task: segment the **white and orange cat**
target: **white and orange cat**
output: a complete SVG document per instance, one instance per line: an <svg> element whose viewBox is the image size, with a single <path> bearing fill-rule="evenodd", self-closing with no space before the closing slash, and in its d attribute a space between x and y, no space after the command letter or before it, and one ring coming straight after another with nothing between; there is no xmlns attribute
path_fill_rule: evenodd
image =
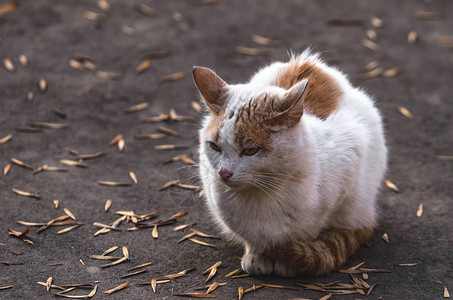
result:
<svg viewBox="0 0 453 300"><path fill-rule="evenodd" d="M208 68L194 67L193 72L194 79L209 112L200 131L200 172L210 213L221 228L229 237L245 245L245 253L242 259L242 268L250 274L266 274L273 273L283 276L294 276L301 273L320 275L333 271L346 262L371 235L376 223L376 197L386 169L387 154L381 117L369 96L349 83L345 75L321 61L318 56L306 51L298 56L293 56L288 63L276 62L258 71L248 83L229 85Z"/></svg>

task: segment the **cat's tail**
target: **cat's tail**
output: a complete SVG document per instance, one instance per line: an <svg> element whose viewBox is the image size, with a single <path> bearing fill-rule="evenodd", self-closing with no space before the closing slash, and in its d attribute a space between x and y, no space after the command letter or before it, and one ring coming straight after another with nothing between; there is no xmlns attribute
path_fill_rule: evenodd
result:
<svg viewBox="0 0 453 300"><path fill-rule="evenodd" d="M281 261L297 271L299 273L306 273L312 275L318 276L329 273L336 270L346 262L350 256L354 254L359 248L364 243L371 237L373 229L369 228L364 228L356 230L338 229L327 232L322 235L315 241L296 241L287 246L274 250L271 255L275 259Z"/></svg>

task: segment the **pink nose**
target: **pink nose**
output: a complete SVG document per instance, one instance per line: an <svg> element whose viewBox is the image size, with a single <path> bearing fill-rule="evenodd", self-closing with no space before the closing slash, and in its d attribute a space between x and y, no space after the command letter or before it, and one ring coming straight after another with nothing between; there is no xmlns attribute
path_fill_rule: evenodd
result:
<svg viewBox="0 0 453 300"><path fill-rule="evenodd" d="M220 170L218 173L223 180L226 181L233 175L233 172L224 170Z"/></svg>

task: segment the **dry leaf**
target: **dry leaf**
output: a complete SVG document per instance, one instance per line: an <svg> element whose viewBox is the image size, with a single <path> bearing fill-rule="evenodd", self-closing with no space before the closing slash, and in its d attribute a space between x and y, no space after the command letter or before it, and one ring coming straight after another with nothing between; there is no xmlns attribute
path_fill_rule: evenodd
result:
<svg viewBox="0 0 453 300"><path fill-rule="evenodd" d="M373 27L378 28L382 27L383 25L383 21L379 18L374 16L370 18L370 23L371 23Z"/></svg>
<svg viewBox="0 0 453 300"><path fill-rule="evenodd" d="M178 293L176 294L172 294L175 296L185 297L198 298L216 298L216 296L212 294L200 293Z"/></svg>
<svg viewBox="0 0 453 300"><path fill-rule="evenodd" d="M47 81L44 79L42 78L40 79L38 84L41 91L44 92L47 90Z"/></svg>
<svg viewBox="0 0 453 300"><path fill-rule="evenodd" d="M119 248L118 246L114 246L110 248L105 251L102 255L102 256L106 256L106 255L111 253Z"/></svg>
<svg viewBox="0 0 453 300"><path fill-rule="evenodd" d="M10 285L11 286L0 286L0 290L3 290L8 289L14 287Z"/></svg>
<svg viewBox="0 0 453 300"><path fill-rule="evenodd" d="M49 277L46 282L46 291L49 292L51 287L53 278L51 277Z"/></svg>
<svg viewBox="0 0 453 300"><path fill-rule="evenodd" d="M230 277L237 274L238 273L242 272L243 271L242 268L237 268L239 269L236 269L227 274L225 277Z"/></svg>
<svg viewBox="0 0 453 300"><path fill-rule="evenodd" d="M244 289L244 294L254 291L258 290L259 289L265 287L262 285L257 285L259 286L254 285L253 286L245 290Z"/></svg>
<svg viewBox="0 0 453 300"><path fill-rule="evenodd" d="M116 144L122 139L123 139L123 135L121 134L119 134L113 138L109 143L108 145L110 146L114 146Z"/></svg>
<svg viewBox="0 0 453 300"><path fill-rule="evenodd" d="M137 275L148 271L147 269L141 269L143 270L139 270L135 272L124 274L126 275L121 275L120 278L126 278L128 277Z"/></svg>
<svg viewBox="0 0 453 300"><path fill-rule="evenodd" d="M157 287L157 281L154 277L151 281L151 285L154 293L156 293Z"/></svg>
<svg viewBox="0 0 453 300"><path fill-rule="evenodd" d="M177 150L189 148L189 146L179 145L157 145L153 147L155 148L153 149L161 151L170 150Z"/></svg>
<svg viewBox="0 0 453 300"><path fill-rule="evenodd" d="M136 30L134 28L124 25L121 28L122 33L126 34L124 35L133 36L135 34Z"/></svg>
<svg viewBox="0 0 453 300"><path fill-rule="evenodd" d="M8 134L8 135L0 139L0 145L3 144L4 144L11 140L13 136L12 134Z"/></svg>
<svg viewBox="0 0 453 300"><path fill-rule="evenodd" d="M34 194L20 190L13 188L12 191L18 195L23 196L30 197L38 199L42 198L41 197L41 196L37 194Z"/></svg>
<svg viewBox="0 0 453 300"><path fill-rule="evenodd" d="M12 61L8 58L4 58L3 62L6 69L10 72L15 72L16 69Z"/></svg>
<svg viewBox="0 0 453 300"><path fill-rule="evenodd" d="M421 217L423 213L423 205L424 204L420 203L417 210L416 215L417 217Z"/></svg>
<svg viewBox="0 0 453 300"><path fill-rule="evenodd" d="M385 233L380 237L387 243L389 243L389 240L388 235L389 234Z"/></svg>
<svg viewBox="0 0 453 300"><path fill-rule="evenodd" d="M217 246L215 245L204 242L201 241L193 238L189 238L189 240L200 245L206 246L208 247L217 248Z"/></svg>
<svg viewBox="0 0 453 300"><path fill-rule="evenodd" d="M132 184L128 182L120 182L104 181L98 181L98 184L106 186L118 187L119 186L123 187L127 186L131 186Z"/></svg>
<svg viewBox="0 0 453 300"><path fill-rule="evenodd" d="M133 267L127 270L128 272L138 269L148 266L152 264L151 262L146 262L148 263L144 263Z"/></svg>
<svg viewBox="0 0 453 300"><path fill-rule="evenodd" d="M104 292L105 294L109 295L118 291L125 288L129 285L130 282L126 282L122 284L121 284L118 286L114 288Z"/></svg>
<svg viewBox="0 0 453 300"><path fill-rule="evenodd" d="M183 18L182 14L178 12L174 12L173 14L172 12L172 17L175 22L181 22Z"/></svg>
<svg viewBox="0 0 453 300"><path fill-rule="evenodd" d="M64 211L71 219L76 220L75 216L68 210L70 209L64 208Z"/></svg>
<svg viewBox="0 0 453 300"><path fill-rule="evenodd" d="M418 39L418 35L416 31L410 31L408 34L407 38L408 42L410 45L414 45Z"/></svg>
<svg viewBox="0 0 453 300"><path fill-rule="evenodd" d="M452 156L448 155L438 155L437 158L439 160L445 160L450 161L448 160L453 160L453 154Z"/></svg>
<svg viewBox="0 0 453 300"><path fill-rule="evenodd" d="M106 12L110 11L111 7L111 5L105 0L99 0L98 3L97 2L99 8L105 12Z"/></svg>
<svg viewBox="0 0 453 300"><path fill-rule="evenodd" d="M84 168L88 168L88 165L82 163L78 161L69 160L63 159L64 160L60 160L60 163L64 165L74 166Z"/></svg>
<svg viewBox="0 0 453 300"><path fill-rule="evenodd" d="M3 173L5 176L8 175L9 172L11 168L11 164L7 164L4 168Z"/></svg>
<svg viewBox="0 0 453 300"><path fill-rule="evenodd" d="M175 73L165 76L160 79L160 83L164 83L174 81L179 80L185 77L186 76L186 72L182 71L183 72L179 72Z"/></svg>
<svg viewBox="0 0 453 300"><path fill-rule="evenodd" d="M377 51L379 50L379 46L375 43L367 39L363 39L362 41L362 45L367 48L373 51Z"/></svg>
<svg viewBox="0 0 453 300"><path fill-rule="evenodd" d="M404 107L400 106L398 108L399 113L403 115L404 116L409 119L413 119L414 117L411 112Z"/></svg>
<svg viewBox="0 0 453 300"><path fill-rule="evenodd" d="M135 136L136 138L141 140L150 139L159 139L167 137L167 135L163 134L147 134L143 135L137 135Z"/></svg>
<svg viewBox="0 0 453 300"><path fill-rule="evenodd" d="M19 3L17 2L8 2L10 3L6 3L0 6L0 17L1 17L11 12L16 10L19 6Z"/></svg>
<svg viewBox="0 0 453 300"><path fill-rule="evenodd" d="M172 135L178 137L182 136L181 135L181 134L171 129L159 126L158 128L157 126L157 131L158 131L165 134Z"/></svg>
<svg viewBox="0 0 453 300"><path fill-rule="evenodd" d="M384 71L382 75L387 78L393 77L399 74L403 71L403 67L397 67L395 68L394 68Z"/></svg>
<svg viewBox="0 0 453 300"><path fill-rule="evenodd" d="M441 13L433 12L419 11L415 13L415 17L418 19L423 20L439 20L444 18L444 15Z"/></svg>
<svg viewBox="0 0 453 300"><path fill-rule="evenodd" d="M57 234L61 234L66 233L81 226L80 224L76 224L78 225L74 225L63 229L57 232Z"/></svg>
<svg viewBox="0 0 453 300"><path fill-rule="evenodd" d="M398 264L399 266L404 267L410 267L418 265L418 263L401 263L403 264Z"/></svg>
<svg viewBox="0 0 453 300"><path fill-rule="evenodd" d="M178 180L173 180L171 181L170 181L164 184L164 185L160 187L159 191L161 191L168 188L172 186L174 186L180 183L180 181Z"/></svg>
<svg viewBox="0 0 453 300"><path fill-rule="evenodd" d="M368 39L374 42L377 40L377 34L375 30L371 29L366 31L366 35Z"/></svg>
<svg viewBox="0 0 453 300"><path fill-rule="evenodd" d="M156 239L158 238L158 234L157 225L155 225L152 232L152 236L155 240Z"/></svg>
<svg viewBox="0 0 453 300"><path fill-rule="evenodd" d="M26 168L30 170L33 170L33 167L28 164L25 163L17 159L13 158L11 158L11 162L16 165L22 167Z"/></svg>
<svg viewBox="0 0 453 300"><path fill-rule="evenodd" d="M264 55L270 55L270 51L267 49L252 48L239 46L237 47L236 48L236 52L243 55L257 56Z"/></svg>
<svg viewBox="0 0 453 300"><path fill-rule="evenodd" d="M111 206L112 202L112 200L108 199L105 204L104 207L105 212L107 212Z"/></svg>
<svg viewBox="0 0 453 300"><path fill-rule="evenodd" d="M397 186L389 180L385 179L387 180L384 180L385 183L387 187L391 189L396 192L399 192L399 190Z"/></svg>
<svg viewBox="0 0 453 300"><path fill-rule="evenodd" d="M120 76L116 73L109 72L96 70L94 71L94 75L100 78L106 79L113 80L119 79Z"/></svg>
<svg viewBox="0 0 453 300"><path fill-rule="evenodd" d="M447 287L444 287L444 293L443 294L444 298L450 298L450 295L448 291Z"/></svg>
<svg viewBox="0 0 453 300"><path fill-rule="evenodd" d="M378 67L379 66L379 62L375 60L373 61L372 61L365 66L365 69L370 71Z"/></svg>
<svg viewBox="0 0 453 300"><path fill-rule="evenodd" d="M184 224L176 226L171 229L174 231L178 231L183 230L189 228L190 228L196 223L192 223L188 224Z"/></svg>
<svg viewBox="0 0 453 300"><path fill-rule="evenodd" d="M150 61L148 60L146 60L141 63L140 64L135 70L135 73L140 74L142 73L150 67Z"/></svg>
<svg viewBox="0 0 453 300"><path fill-rule="evenodd" d="M155 10L148 6L142 3L137 3L135 6L136 10L148 16L153 17L158 13Z"/></svg>
<svg viewBox="0 0 453 300"><path fill-rule="evenodd" d="M381 68L377 68L375 69L360 75L358 78L360 80L364 80L371 79L377 77L382 73L382 69Z"/></svg>
<svg viewBox="0 0 453 300"><path fill-rule="evenodd" d="M101 268L104 268L116 265L121 263L129 259L127 257L123 257L119 259L115 261L114 261L111 263L104 265L101 266Z"/></svg>
<svg viewBox="0 0 453 300"><path fill-rule="evenodd" d="M253 36L252 34L252 41L258 44L275 48L279 47L280 43L279 41L270 39L259 35L254 34Z"/></svg>
<svg viewBox="0 0 453 300"><path fill-rule="evenodd" d="M435 38L435 40L437 43L444 44L453 44L453 37L449 36L441 35L437 35Z"/></svg>

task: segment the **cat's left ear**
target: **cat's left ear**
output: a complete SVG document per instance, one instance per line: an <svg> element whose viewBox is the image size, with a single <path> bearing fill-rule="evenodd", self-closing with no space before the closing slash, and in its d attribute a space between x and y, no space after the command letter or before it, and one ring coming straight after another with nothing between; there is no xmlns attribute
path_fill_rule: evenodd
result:
<svg viewBox="0 0 453 300"><path fill-rule="evenodd" d="M195 83L205 102L210 111L215 114L219 114L223 107L226 99L223 94L224 94L228 87L227 83L223 80L211 70L208 68L195 66L193 69L193 76Z"/></svg>
<svg viewBox="0 0 453 300"><path fill-rule="evenodd" d="M288 128L292 127L298 123L299 123L303 113L304 106L304 102L308 80L304 79L293 86L285 93L284 99L281 100L279 107L281 111L278 115L275 121L277 121L281 125Z"/></svg>

